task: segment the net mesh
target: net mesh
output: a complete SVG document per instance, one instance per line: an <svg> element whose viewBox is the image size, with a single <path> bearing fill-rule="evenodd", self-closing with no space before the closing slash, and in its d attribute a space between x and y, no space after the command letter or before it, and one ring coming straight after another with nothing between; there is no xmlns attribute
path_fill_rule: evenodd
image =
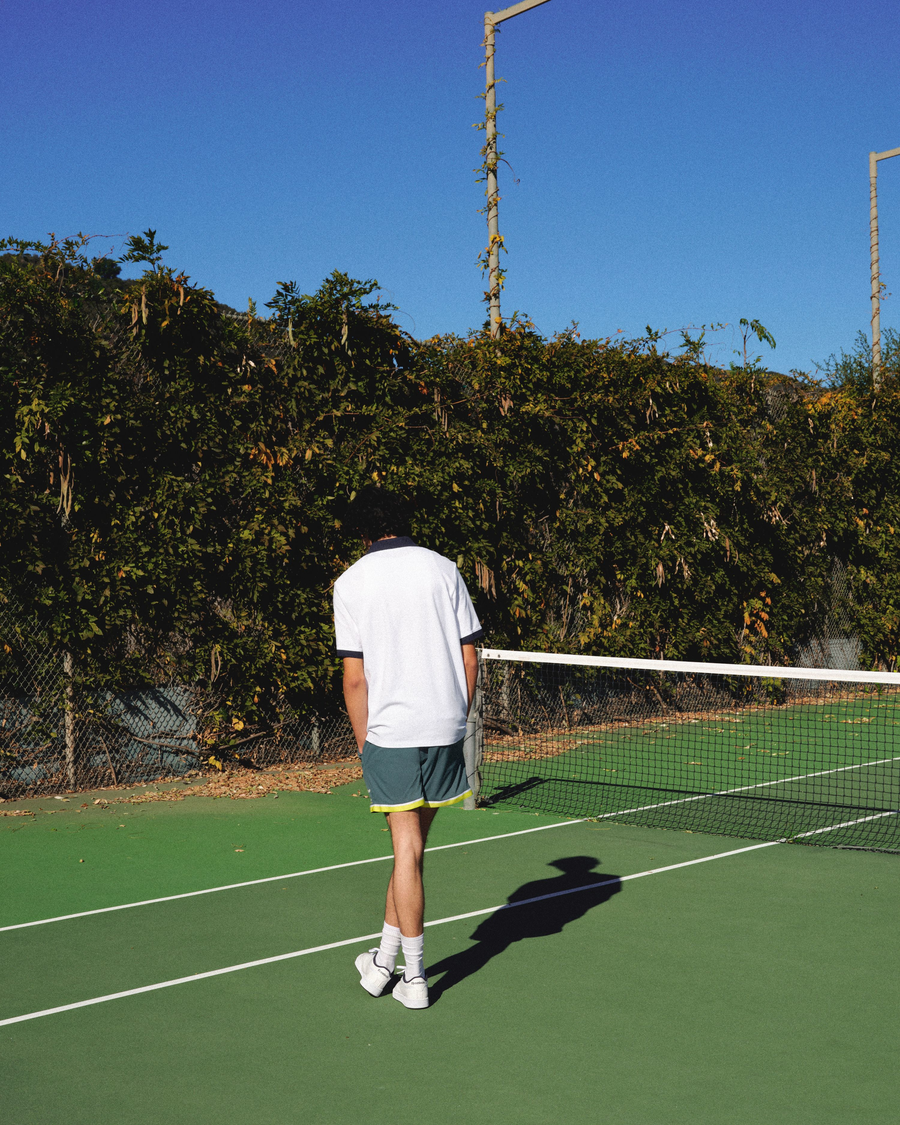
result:
<svg viewBox="0 0 900 1125"><path fill-rule="evenodd" d="M900 674L794 668L773 668L580 657L483 651L480 708L480 802L518 806L557 814L760 839L791 839L813 844L900 851Z"/></svg>

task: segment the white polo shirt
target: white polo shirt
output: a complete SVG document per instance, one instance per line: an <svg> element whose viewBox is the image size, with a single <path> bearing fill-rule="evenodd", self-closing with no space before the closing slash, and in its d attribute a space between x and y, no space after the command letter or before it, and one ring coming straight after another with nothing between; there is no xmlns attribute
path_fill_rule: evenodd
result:
<svg viewBox="0 0 900 1125"><path fill-rule="evenodd" d="M340 576L333 587L337 656L363 658L368 691L368 742L381 747L417 747L450 745L465 736L468 699L461 644L472 643L484 636L461 574L454 563L440 555L416 545L410 537L396 537L373 542L367 553Z"/></svg>

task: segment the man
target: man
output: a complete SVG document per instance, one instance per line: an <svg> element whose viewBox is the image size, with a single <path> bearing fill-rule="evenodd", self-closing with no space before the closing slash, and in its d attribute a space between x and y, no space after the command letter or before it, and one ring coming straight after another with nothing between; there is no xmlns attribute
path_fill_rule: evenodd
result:
<svg viewBox="0 0 900 1125"><path fill-rule="evenodd" d="M462 747L477 675L476 641L484 636L462 577L451 560L419 546L410 537L409 515L403 500L385 489L368 485L352 501L343 526L361 536L368 552L338 578L333 591L337 654L344 659L344 697L360 753L373 812L385 812L391 835L395 865L388 885L381 945L356 957L361 986L375 996L381 995L392 977L398 953L403 950L406 969L391 994L408 1008L427 1008L428 990L424 967L424 913L423 856L428 833L438 808L461 801L470 794Z"/></svg>

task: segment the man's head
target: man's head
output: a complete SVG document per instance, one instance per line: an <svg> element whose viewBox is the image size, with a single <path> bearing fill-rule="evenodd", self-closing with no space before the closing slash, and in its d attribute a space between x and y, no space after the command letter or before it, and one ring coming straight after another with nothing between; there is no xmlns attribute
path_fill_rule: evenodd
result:
<svg viewBox="0 0 900 1125"><path fill-rule="evenodd" d="M410 532L410 518L408 505L401 497L379 486L368 485L359 490L349 505L343 523L343 528L353 534L361 535L366 541L373 542L391 536L408 536Z"/></svg>

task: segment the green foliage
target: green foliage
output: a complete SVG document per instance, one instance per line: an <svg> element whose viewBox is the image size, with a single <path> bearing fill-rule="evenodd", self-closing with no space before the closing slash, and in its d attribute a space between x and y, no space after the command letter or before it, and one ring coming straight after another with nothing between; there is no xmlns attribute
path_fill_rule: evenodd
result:
<svg viewBox="0 0 900 1125"><path fill-rule="evenodd" d="M0 585L46 626L47 640L72 652L80 681L103 690L178 677L220 690L228 718L249 719L273 703L320 711L334 695L330 587L362 547L341 533L343 507L362 483L378 480L410 497L418 541L458 560L494 646L759 662L785 660L816 631L836 561L845 567L853 595L848 609L869 661L891 664L900 648L899 471L900 392L890 379L875 401L835 387L825 391L767 374L747 352L748 341L775 343L758 321L743 321L742 362L723 372L704 362L704 334L683 336L681 355L667 355L658 332L641 341L582 340L575 327L548 340L515 316L496 339L483 332L416 342L399 329L373 283L334 272L313 295L279 283L267 318L229 312L183 274L163 265L154 230L130 241L125 258L148 266L140 280L122 283L85 257L86 239L1 245L0 267L0 427ZM16 662L18 641L10 636L0 657L0 673Z"/></svg>
<svg viewBox="0 0 900 1125"><path fill-rule="evenodd" d="M217 684L235 714L252 716L257 705L281 699L309 707L326 695L331 676L329 584L346 560L335 525L338 489L365 480L364 453L344 468L336 437L366 445L371 401L385 399L383 384L393 382L409 346L382 306L363 302L373 288L335 274L314 297L297 297L290 286L282 287L273 321L224 315L211 294L160 263L161 247L150 230L131 247L150 266L140 281L110 294L77 247L53 243L26 260L10 255L0 261L0 376L3 382L2 585L16 590L26 612L48 622L48 639L72 652L83 683L112 688L180 676L192 682Z"/></svg>
<svg viewBox="0 0 900 1125"><path fill-rule="evenodd" d="M715 373L688 355L674 361L655 346L579 340L574 330L546 343L525 325L502 334L499 344L485 338L432 341L424 380L448 416L448 437L459 450L451 462L451 486L433 499L441 530L465 556L467 577L480 588L479 609L491 626L492 644L602 652L615 655L747 659L788 652L802 619L804 602L824 580L827 556L818 561L807 541L817 541L827 517L794 464L815 445L804 402L790 403L778 429L767 419L768 382L754 369ZM802 567L806 586L796 580Z"/></svg>
<svg viewBox="0 0 900 1125"><path fill-rule="evenodd" d="M852 350L848 353L842 349L839 353L834 353L819 366L826 385L860 396L871 395L873 388L872 359L872 346L866 333L861 330L857 334ZM888 327L881 335L882 368L884 379L900 377L900 332Z"/></svg>
<svg viewBox="0 0 900 1125"><path fill-rule="evenodd" d="M757 356L751 360L748 353L748 347L751 337L755 337L759 343L764 343L774 350L776 346L774 338L758 320L754 319L740 318L739 323L743 344L741 355L742 362L740 366L745 369L751 366L758 367L762 361L762 356Z"/></svg>
<svg viewBox="0 0 900 1125"><path fill-rule="evenodd" d="M127 241L128 248L121 260L134 263L146 263L156 270L162 269L162 253L170 247L156 243L156 231L149 229L141 236L130 236Z"/></svg>
<svg viewBox="0 0 900 1125"><path fill-rule="evenodd" d="M92 266L96 275L107 280L112 280L118 277L121 273L121 266L115 261L109 258L102 257L98 257L92 260Z"/></svg>
<svg viewBox="0 0 900 1125"><path fill-rule="evenodd" d="M831 443L835 453L835 498L834 543L836 556L847 560L847 574L853 594L852 618L869 662L892 667L900 654L900 457L900 380L886 379L877 396L862 396L854 389L852 394L834 394L828 403L831 425Z"/></svg>

